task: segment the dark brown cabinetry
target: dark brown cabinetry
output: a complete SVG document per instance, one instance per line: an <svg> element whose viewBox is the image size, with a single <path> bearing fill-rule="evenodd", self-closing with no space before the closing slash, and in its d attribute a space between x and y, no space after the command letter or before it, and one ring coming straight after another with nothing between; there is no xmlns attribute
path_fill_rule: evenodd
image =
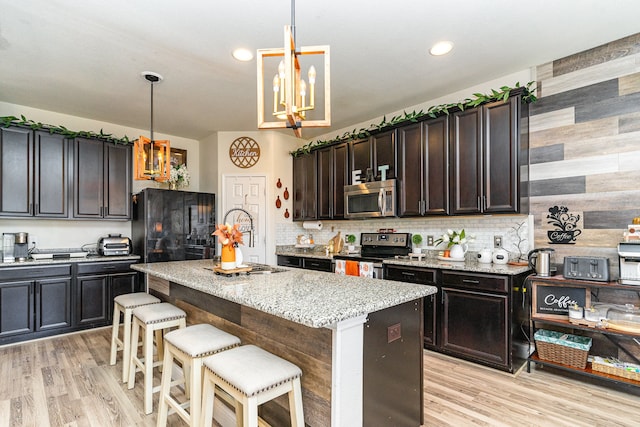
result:
<svg viewBox="0 0 640 427"><path fill-rule="evenodd" d="M400 128L398 130L398 169L397 173L399 185L399 216L443 215L448 213L449 209L448 145L448 117L444 116L438 118Z"/></svg>
<svg viewBox="0 0 640 427"><path fill-rule="evenodd" d="M377 169L382 166L388 166L386 173L386 179L392 179L396 178L396 130L384 132L370 136L371 142L371 151L372 155L371 160L371 165L375 179L376 180L381 180L383 174Z"/></svg>
<svg viewBox="0 0 640 427"><path fill-rule="evenodd" d="M371 145L371 139L367 138L367 139L356 140L349 143L349 160L350 164L348 181L348 185L353 185L351 172L358 170L360 171L361 181L365 181L367 169L371 169L371 160L372 154Z"/></svg>
<svg viewBox="0 0 640 427"><path fill-rule="evenodd" d="M425 268L417 268L401 266L385 265L384 279L394 280L412 283L437 286L437 276L438 270ZM434 349L439 338L437 315L437 301L439 301L441 292L439 288L437 293L428 296L423 299L424 308L423 315L424 343L425 348Z"/></svg>
<svg viewBox="0 0 640 427"><path fill-rule="evenodd" d="M14 265L0 268L0 345L105 325L111 322L113 298L120 294L141 291L141 282L138 278L138 273L131 270L130 265L135 261L97 261L75 263L32 266L22 266Z"/></svg>
<svg viewBox="0 0 640 427"><path fill-rule="evenodd" d="M71 325L71 292L72 270L69 264L34 267L13 267L0 269L0 344L48 335L51 330L63 330Z"/></svg>
<svg viewBox="0 0 640 427"><path fill-rule="evenodd" d="M75 138L74 143L74 177L73 181L74 195L73 218L114 219L130 219L131 169L131 147L127 145L109 143L98 140L82 138Z"/></svg>
<svg viewBox="0 0 640 427"><path fill-rule="evenodd" d="M514 96L506 102L499 101L468 110L459 111L451 115L451 134L450 143L452 195L451 214L496 213L520 213L520 172L519 167L520 151L529 147L522 147L520 138L521 96Z"/></svg>
<svg viewBox="0 0 640 427"><path fill-rule="evenodd" d="M333 272L333 265L331 259L324 259L305 257L301 257L285 255L277 255L277 265L312 270L329 272Z"/></svg>
<svg viewBox="0 0 640 427"><path fill-rule="evenodd" d="M70 168L69 141L61 135L38 131L35 135L34 194L34 215L39 216L56 218L67 218L69 214L69 189L70 185L69 174Z"/></svg>
<svg viewBox="0 0 640 427"><path fill-rule="evenodd" d="M318 219L344 219L344 187L348 182L348 145L345 143L317 150L317 181Z"/></svg>
<svg viewBox="0 0 640 427"><path fill-rule="evenodd" d="M293 221L302 220L317 219L317 160L317 150L309 154L304 154L293 158Z"/></svg>
<svg viewBox="0 0 640 427"><path fill-rule="evenodd" d="M33 166L33 132L28 129L16 127L0 128L0 158L2 167L0 171L0 216L32 216Z"/></svg>

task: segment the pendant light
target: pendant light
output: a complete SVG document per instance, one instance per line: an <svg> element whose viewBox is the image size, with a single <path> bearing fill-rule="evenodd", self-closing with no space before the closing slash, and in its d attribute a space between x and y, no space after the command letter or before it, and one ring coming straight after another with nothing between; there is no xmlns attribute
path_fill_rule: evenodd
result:
<svg viewBox="0 0 640 427"><path fill-rule="evenodd" d="M149 71L145 71L140 74L150 83L151 90L150 103L150 133L149 138L141 136L134 143L134 178L137 180L153 180L161 182L169 180L170 170L170 142L167 140L155 140L153 129L153 92L154 84L164 80L160 74Z"/></svg>
<svg viewBox="0 0 640 427"><path fill-rule="evenodd" d="M291 25L284 27L284 48L257 49L257 65L258 91L257 95L258 109L258 129L292 128L297 137L302 137L301 132L302 127L329 127L331 123L330 98L330 55L329 46L296 47L295 32L295 0L291 0ZM316 66L310 65L306 74L307 81L302 77L301 64L304 56L308 56L312 63L317 62L324 79L318 81ZM266 61L270 58L281 59L277 67L269 67L275 73L265 77ZM321 103L317 105L315 91L317 87L316 82L322 83L323 92L320 97ZM315 110L315 116L322 116L314 120L310 119L310 113ZM271 115L266 113L267 109L272 109ZM271 121L266 118L271 116ZM272 102L268 99L272 96Z"/></svg>

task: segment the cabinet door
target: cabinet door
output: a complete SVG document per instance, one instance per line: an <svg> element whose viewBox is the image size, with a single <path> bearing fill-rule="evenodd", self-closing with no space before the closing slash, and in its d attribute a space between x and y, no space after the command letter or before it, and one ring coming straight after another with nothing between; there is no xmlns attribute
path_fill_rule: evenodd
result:
<svg viewBox="0 0 640 427"><path fill-rule="evenodd" d="M35 201L34 212L36 216L62 218L68 217L69 194L69 142L64 136L38 131L35 135L35 155L34 196Z"/></svg>
<svg viewBox="0 0 640 427"><path fill-rule="evenodd" d="M71 278L61 278L59 279L51 279L36 281L36 310L35 327L36 331L41 331L69 327L72 325L71 314Z"/></svg>
<svg viewBox="0 0 640 427"><path fill-rule="evenodd" d="M75 324L80 326L88 324L107 324L109 319L108 294L108 275L102 275L100 276L90 276L78 277L76 281L76 313Z"/></svg>
<svg viewBox="0 0 640 427"><path fill-rule="evenodd" d="M513 97L507 102L500 101L483 106L484 134L484 212L493 213L515 213L519 212L518 186L519 182L518 157L519 135L519 114L518 110L520 97Z"/></svg>
<svg viewBox="0 0 640 427"><path fill-rule="evenodd" d="M348 143L333 146L333 202L332 219L344 219L345 208L344 201L344 186L349 184Z"/></svg>
<svg viewBox="0 0 640 427"><path fill-rule="evenodd" d="M74 173L73 182L74 193L73 197L74 201L74 208L73 217L78 218L102 218L103 214L104 186L104 174L103 170L104 162L104 151L103 142L97 140L82 138L76 138L74 141Z"/></svg>
<svg viewBox="0 0 640 427"><path fill-rule="evenodd" d="M423 122L423 139L424 137L426 159L424 161L424 167L423 196L424 202L422 212L424 214L429 214L440 215L449 213L449 152L448 148L449 140L449 123L447 115L435 119Z"/></svg>
<svg viewBox="0 0 640 427"><path fill-rule="evenodd" d="M33 186L33 131L18 127L9 127L0 129L0 216L31 216L33 212L33 202L32 198Z"/></svg>
<svg viewBox="0 0 640 427"><path fill-rule="evenodd" d="M371 137L372 153L372 163L373 173L377 180L381 180L382 173L377 169L380 166L388 166L386 173L386 179L392 179L396 178L396 130L384 132Z"/></svg>
<svg viewBox="0 0 640 427"><path fill-rule="evenodd" d="M425 347L434 348L436 347L438 338L437 327L437 319L436 310L438 298L439 293L437 294L433 294L428 296L423 299L424 303L424 343Z"/></svg>
<svg viewBox="0 0 640 427"><path fill-rule="evenodd" d="M348 180L349 184L353 184L351 172L353 171L360 170L361 181L365 181L367 168L368 169L372 167L371 162L371 139L366 139L362 140L352 141L349 143L350 159L350 167ZM371 172L375 175L375 171Z"/></svg>
<svg viewBox="0 0 640 427"><path fill-rule="evenodd" d="M110 278L111 282L111 288L110 305L111 307L114 298L120 295L136 292L140 292L139 286L138 273L134 272L129 273L125 273L112 275Z"/></svg>
<svg viewBox="0 0 640 427"><path fill-rule="evenodd" d="M482 130L482 110L478 108L461 111L451 114L451 139L450 143L452 198L451 214L468 214L481 212L482 160Z"/></svg>
<svg viewBox="0 0 640 427"><path fill-rule="evenodd" d="M469 291L443 287L442 292L443 303L442 322L442 349L462 357L483 361L502 367L509 367L510 363L509 356L508 301L506 295L495 295L481 292Z"/></svg>
<svg viewBox="0 0 640 427"><path fill-rule="evenodd" d="M399 197L398 215L404 217L421 215L423 207L423 184L425 184L423 164L424 164L424 158L421 123L408 126L398 129L398 168L397 173Z"/></svg>
<svg viewBox="0 0 640 427"><path fill-rule="evenodd" d="M131 205L130 200L132 180L132 163L131 145L104 143L104 188L103 217L109 219L131 219Z"/></svg>
<svg viewBox="0 0 640 427"><path fill-rule="evenodd" d="M294 178L293 189L293 220L297 220L316 219L317 211L317 201L316 197L317 193L316 172L316 151L309 154L300 155L293 158L293 174Z"/></svg>
<svg viewBox="0 0 640 427"><path fill-rule="evenodd" d="M334 195L333 186L334 182L333 175L333 151L332 147L317 150L317 179L318 219L331 219L334 199Z"/></svg>
<svg viewBox="0 0 640 427"><path fill-rule="evenodd" d="M19 281L0 284L0 338L8 336L30 333L34 331L33 311L34 313L33 281Z"/></svg>

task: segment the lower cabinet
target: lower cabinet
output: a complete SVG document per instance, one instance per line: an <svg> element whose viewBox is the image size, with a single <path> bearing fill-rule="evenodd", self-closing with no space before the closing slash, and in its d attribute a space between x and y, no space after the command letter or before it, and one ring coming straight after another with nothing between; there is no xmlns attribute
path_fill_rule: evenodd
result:
<svg viewBox="0 0 640 427"><path fill-rule="evenodd" d="M333 267L332 260L328 259L313 258L307 257L301 257L285 255L277 255L277 263L279 266L283 266L328 272L333 272Z"/></svg>
<svg viewBox="0 0 640 427"><path fill-rule="evenodd" d="M520 321L523 317L522 293L519 291L526 275L502 275L453 270L443 270L385 264L385 279L432 285L438 287L438 292L424 299L424 344L426 348L500 369L511 372L518 368L520 362L524 363L526 356L518 354L518 347L526 341L526 337L521 333Z"/></svg>
<svg viewBox="0 0 640 427"><path fill-rule="evenodd" d="M113 298L120 294L140 291L141 283L138 279L138 273L131 270L130 265L135 261L104 261L34 266L22 266L16 265L0 268L0 345L84 329L89 327L104 326L111 322Z"/></svg>

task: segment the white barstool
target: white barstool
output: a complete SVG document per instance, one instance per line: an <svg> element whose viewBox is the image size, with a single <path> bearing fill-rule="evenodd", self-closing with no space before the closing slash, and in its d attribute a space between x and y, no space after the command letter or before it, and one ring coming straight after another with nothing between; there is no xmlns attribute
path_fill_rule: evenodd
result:
<svg viewBox="0 0 640 427"><path fill-rule="evenodd" d="M133 319L129 368L128 389L133 389L135 382L135 372L143 372L144 384L144 406L145 414L151 414L153 405L152 400L153 393L159 391L160 387L153 388L153 367L162 365L163 356L162 343L162 332L170 328L186 328L186 312L169 303L159 303L134 308L133 313ZM142 359L138 358L138 342L140 334L140 329L143 329L143 351L144 355ZM154 363L153 354L153 343L154 333L156 338L158 361Z"/></svg>
<svg viewBox="0 0 640 427"><path fill-rule="evenodd" d="M258 427L258 406L283 394L288 393L291 423L292 427L304 427L304 421L300 379L302 373L299 367L254 345L244 345L208 357L204 359L205 370L203 384L202 417L202 426L211 427L212 423L216 386L233 397L236 401L242 405L242 427ZM236 417L239 417L239 407L236 403Z"/></svg>
<svg viewBox="0 0 640 427"><path fill-rule="evenodd" d="M122 365L122 382L128 382L129 359L131 348L131 326L133 309L145 305L160 303L161 300L145 292L121 294L114 298L113 320L111 346L110 361L110 365L115 365L118 351L123 350ZM123 315L123 337L121 341L119 337L120 317L121 312Z"/></svg>
<svg viewBox="0 0 640 427"><path fill-rule="evenodd" d="M202 364L203 358L240 345L240 339L209 324L199 324L168 332L164 338L164 351L163 368L160 392L157 426L162 427L166 426L168 414L170 406L189 426L197 426L200 421L201 396L203 371ZM171 395L171 387L184 383L187 401L180 403ZM174 360L179 360L183 370L183 379L171 382ZM184 409L189 406L189 413Z"/></svg>

